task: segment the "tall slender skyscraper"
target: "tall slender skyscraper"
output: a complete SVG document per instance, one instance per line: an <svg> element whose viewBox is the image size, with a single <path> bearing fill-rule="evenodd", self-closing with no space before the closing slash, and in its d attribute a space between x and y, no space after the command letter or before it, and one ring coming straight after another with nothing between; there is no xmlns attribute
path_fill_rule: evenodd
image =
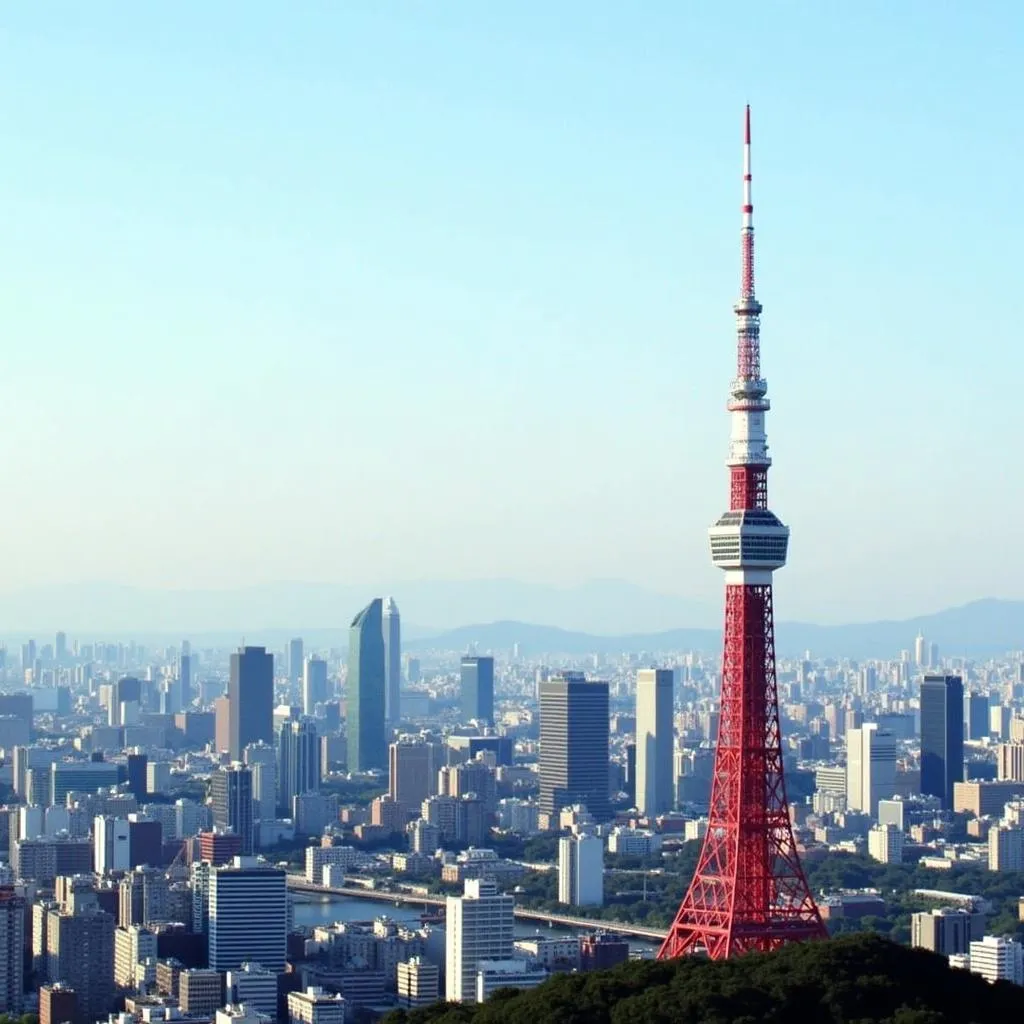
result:
<svg viewBox="0 0 1024 1024"><path fill-rule="evenodd" d="M637 675L636 708L636 807L641 814L655 816L671 809L673 802L673 705L674 679L672 669L641 669Z"/></svg>
<svg viewBox="0 0 1024 1024"><path fill-rule="evenodd" d="M382 633L384 645L384 667L386 684L385 701L385 721L392 726L397 726L401 719L401 635L399 610L393 597L384 598L382 612Z"/></svg>
<svg viewBox="0 0 1024 1024"><path fill-rule="evenodd" d="M964 698L962 678L954 675L930 675L925 675L921 685L920 706L921 736L921 794L939 797L947 810L953 807L953 783L963 782L964 764Z"/></svg>
<svg viewBox="0 0 1024 1024"><path fill-rule="evenodd" d="M292 638L289 643L288 656L289 700L294 701L298 694L299 685L302 678L304 657L304 644L302 638Z"/></svg>
<svg viewBox="0 0 1024 1024"><path fill-rule="evenodd" d="M246 647L231 655L228 691L229 725L229 754L233 760L240 760L247 745L261 741L272 744L274 738L273 731L274 676L273 657L264 647Z"/></svg>
<svg viewBox="0 0 1024 1024"><path fill-rule="evenodd" d="M582 673L568 672L540 683L540 810L551 818L566 806L583 803L598 822L611 818L609 772L609 687L607 682L587 680Z"/></svg>
<svg viewBox="0 0 1024 1024"><path fill-rule="evenodd" d="M304 715L313 716L316 704L325 702L327 698L328 677L327 672L327 662L315 656L310 656L306 659L303 671L302 705Z"/></svg>
<svg viewBox="0 0 1024 1024"><path fill-rule="evenodd" d="M461 716L463 721L467 722L475 720L493 725L494 684L494 657L464 656L461 661Z"/></svg>
<svg viewBox="0 0 1024 1024"><path fill-rule="evenodd" d="M892 733L879 727L877 723L867 723L862 726L848 729L846 733L847 757L847 810L858 811L877 817L879 800L893 797L896 789L896 739Z"/></svg>
<svg viewBox="0 0 1024 1024"><path fill-rule="evenodd" d="M187 708L191 703L194 696L192 686L192 660L189 654L184 653L180 656L179 663L180 701L182 708Z"/></svg>
<svg viewBox="0 0 1024 1024"><path fill-rule="evenodd" d="M319 791L321 778L321 749L315 724L310 718L304 718L298 721L290 721L283 724L279 733L278 779L279 783L279 806L290 815L293 797Z"/></svg>
<svg viewBox="0 0 1024 1024"><path fill-rule="evenodd" d="M386 771L388 767L385 715L386 696L385 651L383 632L382 599L376 598L356 616L351 625L349 639L347 690L347 742L349 771L359 772L374 769Z"/></svg>

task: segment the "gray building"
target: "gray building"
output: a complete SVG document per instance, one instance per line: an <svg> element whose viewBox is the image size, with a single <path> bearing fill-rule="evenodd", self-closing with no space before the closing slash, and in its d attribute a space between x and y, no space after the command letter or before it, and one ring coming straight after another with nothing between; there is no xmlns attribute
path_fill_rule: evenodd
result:
<svg viewBox="0 0 1024 1024"><path fill-rule="evenodd" d="M461 661L460 675L461 687L461 717L463 721L476 720L493 725L494 686L494 657L464 656Z"/></svg>
<svg viewBox="0 0 1024 1024"><path fill-rule="evenodd" d="M582 673L568 672L542 682L540 686L540 781L539 807L542 813L555 816L562 807L584 803L596 820L603 821L611 817L609 793L609 688L607 682L587 680Z"/></svg>
<svg viewBox="0 0 1024 1024"><path fill-rule="evenodd" d="M289 641L288 653L289 700L294 701L297 695L303 672L304 652L304 643L302 638L294 638Z"/></svg>
<svg viewBox="0 0 1024 1024"><path fill-rule="evenodd" d="M349 639L347 691L347 735L348 767L350 771L359 772L375 769L386 771L388 766L387 739L385 721L386 702L385 649L383 634L382 599L376 598L356 616L351 625Z"/></svg>
<svg viewBox="0 0 1024 1024"><path fill-rule="evenodd" d="M964 697L962 677L950 675L925 675L921 685L920 705L921 741L921 794L941 798L944 808L951 809L953 805L953 786L964 778Z"/></svg>
<svg viewBox="0 0 1024 1024"><path fill-rule="evenodd" d="M246 745L260 741L273 743L274 670L273 657L264 647L246 647L231 655L228 690L229 740L229 753L232 760L240 760Z"/></svg>
<svg viewBox="0 0 1024 1024"><path fill-rule="evenodd" d="M321 778L321 750L316 727L312 719L304 718L298 721L290 721L283 724L278 734L278 804L286 814L291 814L292 800L295 796L319 791Z"/></svg>
<svg viewBox="0 0 1024 1024"><path fill-rule="evenodd" d="M46 930L47 974L51 981L60 981L75 991L80 1021L106 1020L113 1008L115 992L114 979L114 916L100 909L93 894L91 900L85 900L71 912L66 909L49 911Z"/></svg>
<svg viewBox="0 0 1024 1024"><path fill-rule="evenodd" d="M399 609L393 597L386 597L382 607L382 631L384 646L384 666L386 686L385 695L385 718L389 725L397 726L401 719L401 638Z"/></svg>
<svg viewBox="0 0 1024 1024"><path fill-rule="evenodd" d="M226 768L222 768L211 774L211 796L213 823L216 829L234 832L241 837L243 855L252 855L254 848L254 797L252 768L237 762Z"/></svg>

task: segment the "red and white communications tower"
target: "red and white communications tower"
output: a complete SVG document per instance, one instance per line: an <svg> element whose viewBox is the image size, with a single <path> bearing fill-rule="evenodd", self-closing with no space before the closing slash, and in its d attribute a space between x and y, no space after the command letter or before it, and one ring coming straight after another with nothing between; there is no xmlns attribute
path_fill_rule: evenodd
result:
<svg viewBox="0 0 1024 1024"><path fill-rule="evenodd" d="M765 430L767 384L761 375L759 337L761 306L755 295L753 211L751 193L750 106L745 115L741 294L734 308L737 320L737 372L730 389L730 506L709 531L713 562L725 572L726 600L720 722L707 831L693 878L658 958L670 958L703 950L714 960L753 950L769 951L787 942L823 938L828 935L801 868L790 821L783 774L774 647L772 573L786 562L789 530L767 507L767 472L770 465Z"/></svg>

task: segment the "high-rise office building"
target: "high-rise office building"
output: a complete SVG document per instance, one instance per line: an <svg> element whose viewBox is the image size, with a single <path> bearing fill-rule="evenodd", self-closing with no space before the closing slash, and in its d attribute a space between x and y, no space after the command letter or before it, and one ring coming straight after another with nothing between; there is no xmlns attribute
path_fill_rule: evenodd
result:
<svg viewBox="0 0 1024 1024"><path fill-rule="evenodd" d="M126 758L127 776L128 789L137 800L144 801L148 793L147 773L148 761L148 756L142 752L137 750L128 754Z"/></svg>
<svg viewBox="0 0 1024 1024"><path fill-rule="evenodd" d="M587 680L582 673L572 672L553 677L540 683L540 810L551 819L565 806L584 803L596 821L606 821L611 815L609 792L609 688L607 682Z"/></svg>
<svg viewBox="0 0 1024 1024"><path fill-rule="evenodd" d="M275 819L277 809L278 749L263 742L247 746L243 754L244 762L252 771L253 798L255 803L254 814L259 820L268 821Z"/></svg>
<svg viewBox="0 0 1024 1024"><path fill-rule="evenodd" d="M321 778L321 749L315 724L312 719L304 717L298 721L290 721L283 724L278 735L278 802L281 809L290 815L293 797L319 791Z"/></svg>
<svg viewBox="0 0 1024 1024"><path fill-rule="evenodd" d="M231 831L240 837L242 855L252 855L254 848L254 796L252 771L250 767L237 762L228 767L219 769L212 773L210 780L212 810L214 827L222 831Z"/></svg>
<svg viewBox="0 0 1024 1024"><path fill-rule="evenodd" d="M289 686L289 700L294 702L298 694L299 686L303 674L304 652L304 643L302 638L293 638L289 641L287 663Z"/></svg>
<svg viewBox="0 0 1024 1024"><path fill-rule="evenodd" d="M25 936L26 902L24 897L17 894L13 886L2 886L0 890L0 1013L18 1017L24 1010Z"/></svg>
<svg viewBox="0 0 1024 1024"><path fill-rule="evenodd" d="M464 721L478 721L493 725L494 685L494 657L466 656L461 659L461 716Z"/></svg>
<svg viewBox="0 0 1024 1024"><path fill-rule="evenodd" d="M671 809L673 802L673 709L674 679L672 669L642 669L637 672L636 705L636 807L641 814L653 817Z"/></svg>
<svg viewBox="0 0 1024 1024"><path fill-rule="evenodd" d="M255 858L239 857L231 865L212 869L209 874L209 964L211 969L221 972L238 969L245 963L258 963L265 969L280 974L285 968L288 916L285 872Z"/></svg>
<svg viewBox="0 0 1024 1024"><path fill-rule="evenodd" d="M162 870L150 867L139 867L131 871L120 880L119 887L119 904L118 923L121 928L133 925L145 926L170 921L170 882Z"/></svg>
<svg viewBox="0 0 1024 1024"><path fill-rule="evenodd" d="M353 619L349 636L347 691L347 737L348 769L353 772L363 772L373 769L386 770L388 766L385 720L385 647L383 638L382 599L376 598Z"/></svg>
<svg viewBox="0 0 1024 1024"><path fill-rule="evenodd" d="M950 675L925 675L921 685L920 698L921 745L921 794L939 797L945 809L953 809L953 784L963 781L964 761L964 699L962 677Z"/></svg>
<svg viewBox="0 0 1024 1024"><path fill-rule="evenodd" d="M74 910L68 908L48 911L45 940L48 979L61 981L74 991L81 1021L107 1020L114 998L114 916L100 909L94 894L90 899L76 900Z"/></svg>
<svg viewBox="0 0 1024 1024"><path fill-rule="evenodd" d="M314 656L309 656L305 661L303 669L302 703L303 713L308 716L313 716L317 704L326 702L328 694L328 686L327 663L324 659Z"/></svg>
<svg viewBox="0 0 1024 1024"><path fill-rule="evenodd" d="M896 739L890 732L880 729L877 723L867 723L860 727L848 729L846 734L847 752L846 787L848 810L865 812L877 818L879 800L891 798L896 792Z"/></svg>
<svg viewBox="0 0 1024 1024"><path fill-rule="evenodd" d="M439 745L427 742L421 737L404 736L389 747L389 796L401 805L405 813L409 814L419 809L423 801L437 792L436 782L442 754Z"/></svg>
<svg viewBox="0 0 1024 1024"><path fill-rule="evenodd" d="M927 655L928 651L926 641L923 635L919 633L915 640L914 654L915 664L919 667L927 667Z"/></svg>
<svg viewBox="0 0 1024 1024"><path fill-rule="evenodd" d="M979 741L989 736L990 728L990 720L988 696L983 693L970 693L968 700L967 720L968 732L968 738L972 741Z"/></svg>
<svg viewBox="0 0 1024 1024"><path fill-rule="evenodd" d="M97 874L105 875L129 870L131 866L130 853L130 831L128 819L107 815L99 815L94 818L93 827L94 853L94 869Z"/></svg>
<svg viewBox="0 0 1024 1024"><path fill-rule="evenodd" d="M388 724L396 727L401 719L401 639L400 616L397 604L391 596L384 598L382 609L382 635L384 647L385 697L385 717Z"/></svg>
<svg viewBox="0 0 1024 1024"><path fill-rule="evenodd" d="M259 741L273 743L274 681L273 655L264 648L248 646L231 655L228 690L229 730L229 753L232 760L240 760L246 746Z"/></svg>
<svg viewBox="0 0 1024 1024"><path fill-rule="evenodd" d="M558 876L559 903L576 906L602 906L603 900L604 845L602 839L594 835L580 833L561 837L559 841Z"/></svg>
<svg viewBox="0 0 1024 1024"><path fill-rule="evenodd" d="M512 958L514 949L514 898L510 895L499 895L496 884L492 879L475 879L464 882L464 896L448 897L446 903L446 997L447 1001L472 1003L476 1001L476 979L479 960L503 960Z"/></svg>
<svg viewBox="0 0 1024 1024"><path fill-rule="evenodd" d="M178 673L180 688L180 700L183 708L188 707L194 698L192 671L192 661L190 653L186 652L184 643L182 644L182 652L179 658Z"/></svg>

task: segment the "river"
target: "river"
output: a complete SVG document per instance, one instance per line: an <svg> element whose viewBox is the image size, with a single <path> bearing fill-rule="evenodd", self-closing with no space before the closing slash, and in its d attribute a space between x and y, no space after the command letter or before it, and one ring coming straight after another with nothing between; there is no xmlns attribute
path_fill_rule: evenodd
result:
<svg viewBox="0 0 1024 1024"><path fill-rule="evenodd" d="M310 927L336 922L369 921L379 916L386 916L398 922L418 924L422 913L435 913L439 908L418 906L414 904L405 904L398 906L373 900L350 897L331 896L318 898L314 897L308 902L294 901L294 920L296 925ZM538 927L537 922L517 920L515 924L515 938L522 939L537 937L551 938L563 935L582 934L583 930L560 927ZM629 939L631 951L652 956L657 948L655 944L638 939Z"/></svg>

